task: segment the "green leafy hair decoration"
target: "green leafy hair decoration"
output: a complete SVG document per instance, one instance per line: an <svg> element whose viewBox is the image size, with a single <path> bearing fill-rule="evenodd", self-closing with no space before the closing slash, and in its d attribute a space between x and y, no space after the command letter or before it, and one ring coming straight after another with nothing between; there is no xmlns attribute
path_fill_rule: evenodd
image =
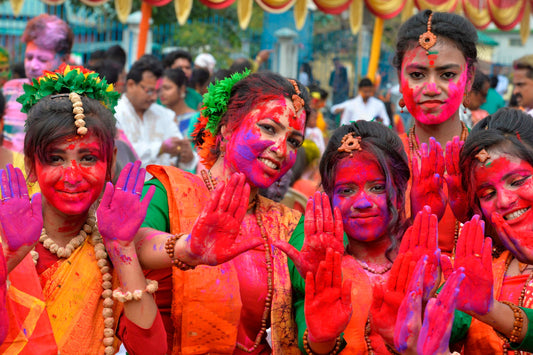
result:
<svg viewBox="0 0 533 355"><path fill-rule="evenodd" d="M26 113L41 99L49 95L75 92L80 95L84 95L90 98L97 100L114 114L116 105L120 96L114 89L112 84L108 84L105 79L100 79L97 73L89 70L80 66L70 66L64 63L55 71L45 71L43 75L36 79L34 78L31 85L27 84L23 84L24 93L16 100L23 105L21 111Z"/></svg>
<svg viewBox="0 0 533 355"><path fill-rule="evenodd" d="M239 81L250 75L250 70L247 69L241 73L235 73L229 77L219 81L214 84L210 85L207 92L204 96L204 107L202 110L202 115L208 118L206 129L210 131L214 136L216 133L220 120L227 110L228 103L233 86Z"/></svg>

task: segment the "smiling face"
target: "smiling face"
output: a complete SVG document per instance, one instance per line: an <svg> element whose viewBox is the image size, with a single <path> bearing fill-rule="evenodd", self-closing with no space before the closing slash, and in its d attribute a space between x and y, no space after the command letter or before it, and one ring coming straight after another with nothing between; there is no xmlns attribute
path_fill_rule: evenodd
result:
<svg viewBox="0 0 533 355"><path fill-rule="evenodd" d="M533 231L533 211L531 207L533 206L533 167L526 161L512 155L495 151L489 151L490 159L483 163L478 163L474 170L474 190L479 202L482 211L487 220L490 221L494 212L499 213L514 231Z"/></svg>
<svg viewBox="0 0 533 355"><path fill-rule="evenodd" d="M66 215L76 215L86 213L94 201L98 198L104 187L107 168L107 158L101 147L100 140L89 133L84 136L67 137L59 140L55 143L50 145L46 151L44 162L36 161L35 166L36 176L44 198L45 205L55 209Z"/></svg>
<svg viewBox="0 0 533 355"><path fill-rule="evenodd" d="M230 133L226 147L225 162L232 171L244 173L249 183L255 187L266 188L276 181L292 167L296 159L296 151L303 141L303 136L305 127L306 113L302 110L296 113L292 102L284 97L278 99L262 102L249 112L235 131Z"/></svg>
<svg viewBox="0 0 533 355"><path fill-rule="evenodd" d="M332 199L333 206L339 208L343 219L344 230L350 238L362 242L371 242L386 237L387 228L391 218L387 203L386 180L376 160L370 153L357 153L352 157L346 157L337 165L335 182Z"/></svg>
<svg viewBox="0 0 533 355"><path fill-rule="evenodd" d="M418 46L406 51L402 64L400 76L401 88L406 106L415 119L421 123L429 125L439 124L447 120L451 117L459 115L459 108L468 84L468 69L466 61L461 51L450 41L439 37L435 46L430 49L429 54L422 47Z"/></svg>

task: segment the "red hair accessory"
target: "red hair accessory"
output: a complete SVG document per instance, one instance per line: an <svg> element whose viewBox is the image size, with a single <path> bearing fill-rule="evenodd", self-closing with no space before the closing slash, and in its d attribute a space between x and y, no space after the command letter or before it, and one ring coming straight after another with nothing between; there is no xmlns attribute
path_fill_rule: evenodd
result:
<svg viewBox="0 0 533 355"><path fill-rule="evenodd" d="M300 111L305 104L304 100L299 96L301 92L296 81L292 79L288 79L289 81L293 86L297 94L293 94L291 98L292 99L295 110L296 113Z"/></svg>
<svg viewBox="0 0 533 355"><path fill-rule="evenodd" d="M362 148L360 144L361 142L361 137L359 136L354 136L354 132L352 132L347 134L343 137L341 141L341 146L337 149L339 150L337 151L350 153L350 156L353 156L353 150L362 151Z"/></svg>
<svg viewBox="0 0 533 355"><path fill-rule="evenodd" d="M490 160L490 156L488 153L485 149L482 149L479 153L475 155L475 158L479 160L481 163L485 163L489 158Z"/></svg>
<svg viewBox="0 0 533 355"><path fill-rule="evenodd" d="M428 18L427 25L427 30L425 33L421 34L419 38L419 42L420 46L426 50L428 55L429 49L435 45L437 40L437 36L431 32L431 24L433 13L431 13Z"/></svg>

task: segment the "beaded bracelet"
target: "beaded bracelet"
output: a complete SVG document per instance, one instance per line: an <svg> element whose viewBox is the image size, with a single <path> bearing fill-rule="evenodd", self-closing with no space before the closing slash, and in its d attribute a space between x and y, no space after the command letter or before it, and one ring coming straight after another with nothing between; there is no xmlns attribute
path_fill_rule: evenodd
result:
<svg viewBox="0 0 533 355"><path fill-rule="evenodd" d="M514 321L513 328L510 335L509 340L512 343L518 343L522 330L523 326L523 321L524 319L521 308L507 301L500 301L504 304L505 304L510 307L514 314Z"/></svg>
<svg viewBox="0 0 533 355"><path fill-rule="evenodd" d="M176 243L182 236L188 234L186 233L181 233L169 237L166 241L165 244L165 249L171 260L171 263L181 270L184 271L190 270L195 268L197 266L192 266L186 263L175 257L174 249Z"/></svg>
<svg viewBox="0 0 533 355"><path fill-rule="evenodd" d="M128 291L124 293L120 287L116 289L112 292L112 296L118 301L124 303L132 300L137 301L141 299L143 295L143 291L149 294L152 294L156 292L158 288L158 281L154 280L147 279L147 285L145 290L135 290L132 292Z"/></svg>
<svg viewBox="0 0 533 355"><path fill-rule="evenodd" d="M303 344L304 350L307 355L316 355L316 353L312 351L312 350L309 345L308 334L308 329L306 329L303 336ZM334 349L330 352L329 351L328 355L337 355L340 351L340 349L342 341L341 336L337 337Z"/></svg>

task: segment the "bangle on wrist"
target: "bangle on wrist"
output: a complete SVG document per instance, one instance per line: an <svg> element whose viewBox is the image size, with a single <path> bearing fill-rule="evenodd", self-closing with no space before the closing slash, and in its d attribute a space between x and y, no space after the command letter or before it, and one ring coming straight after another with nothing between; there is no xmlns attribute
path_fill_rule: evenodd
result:
<svg viewBox="0 0 533 355"><path fill-rule="evenodd" d="M316 355L316 353L310 348L309 343L308 336L309 338L309 333L308 329L306 329L303 336L303 345L305 353L305 354L310 355ZM333 350L332 351L327 354L329 355L335 355L339 353L340 352L340 348L342 341L340 336L336 338L335 346Z"/></svg>
<svg viewBox="0 0 533 355"><path fill-rule="evenodd" d="M152 294L156 292L158 288L158 282L154 280L146 279L147 285L145 290L135 290L132 292L128 291L124 293L120 287L114 290L112 294L113 298L120 302L124 303L132 300L137 301L142 298L144 292L149 293L147 294Z"/></svg>
<svg viewBox="0 0 533 355"><path fill-rule="evenodd" d="M176 242L183 236L188 234L186 233L181 233L169 237L165 243L165 249L171 260L171 263L178 268L183 271L194 269L197 266L190 265L182 261L176 257L175 258L175 253L174 251Z"/></svg>

